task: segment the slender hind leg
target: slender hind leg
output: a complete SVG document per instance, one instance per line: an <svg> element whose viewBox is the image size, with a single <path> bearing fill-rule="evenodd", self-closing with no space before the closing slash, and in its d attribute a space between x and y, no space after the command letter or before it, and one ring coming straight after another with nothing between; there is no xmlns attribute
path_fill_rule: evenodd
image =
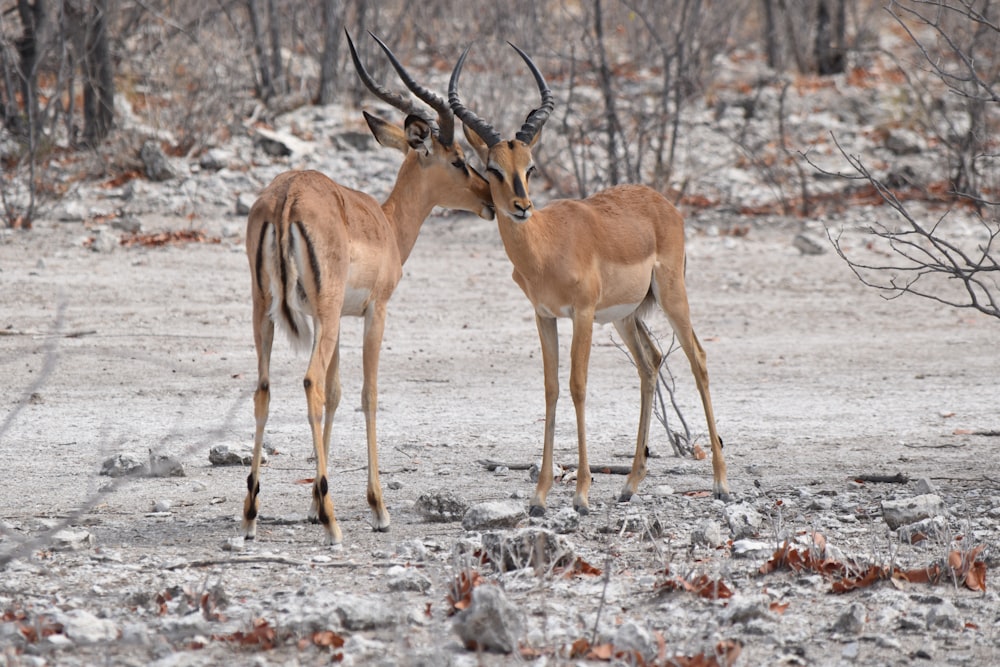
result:
<svg viewBox="0 0 1000 667"><path fill-rule="evenodd" d="M689 361L702 401L711 442L713 473L713 495L717 498L728 500L729 493L721 441L717 431L709 389L706 355L694 332L690 319L690 312L683 275L662 276L657 275L658 290L657 299L665 313Z"/></svg>
<svg viewBox="0 0 1000 667"><path fill-rule="evenodd" d="M254 409L256 425L251 470L247 478L247 494L244 501L242 525L242 531L245 539L255 539L257 518L259 509L260 471L264 430L268 418L270 394L269 381L269 365L274 333L274 324L267 315L266 304L255 298L253 318L254 337L258 360L258 381L254 396Z"/></svg>
<svg viewBox="0 0 1000 667"><path fill-rule="evenodd" d="M316 458L316 474L313 487L313 506L316 510L318 519L326 531L326 543L337 546L342 540L342 534L335 516L333 503L329 493L327 450L323 437L324 424L325 388L328 377L328 370L337 351L340 321L339 317L326 318L326 326L323 325L323 318L314 317L314 326L316 327L313 351L304 381L308 416ZM339 314L339 304L335 312Z"/></svg>
<svg viewBox="0 0 1000 667"><path fill-rule="evenodd" d="M621 491L618 501L626 502L637 492L638 486L647 474L648 442L653 397L662 356L648 334L645 324L634 315L614 323L635 362L639 374L641 391L639 424L636 440L636 447L631 470Z"/></svg>
<svg viewBox="0 0 1000 667"><path fill-rule="evenodd" d="M327 371L326 384L326 396L324 412L323 441L325 456L329 461L330 451L330 445L332 434L332 424L342 396L339 370L340 354L339 338ZM319 508L317 499L314 495L313 502L308 517L310 522L319 523Z"/></svg>

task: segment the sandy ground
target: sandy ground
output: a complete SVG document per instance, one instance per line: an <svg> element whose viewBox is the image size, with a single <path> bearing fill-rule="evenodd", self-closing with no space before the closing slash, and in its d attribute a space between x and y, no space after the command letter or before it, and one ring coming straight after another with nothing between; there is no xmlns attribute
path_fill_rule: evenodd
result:
<svg viewBox="0 0 1000 667"><path fill-rule="evenodd" d="M379 430L382 479L393 524L388 535L370 531L365 497L364 423L359 409L361 322L347 320L342 339L344 399L336 420L330 478L345 545L336 552L320 546L321 528L305 522L310 487L295 482L314 475L301 384L306 361L279 339L272 367L273 400L267 440L277 451L263 471L259 540L242 552L223 551L225 540L237 536L246 469L210 465L207 451L214 445L246 446L252 441L255 358L251 337L248 269L241 239L96 253L84 246L93 231L78 223L41 223L31 232L5 232L0 239L0 370L6 387L0 403L5 472L0 498L5 551L38 536L42 541L6 566L0 589L4 636L16 638L11 609L36 620L51 610L84 609L116 624L108 640L7 644L6 664L87 664L103 655L108 664L324 664L331 650L296 642L309 634L303 609L324 608L330 594L382 599L395 620L353 630L343 615L330 614L330 628L349 639L343 659L352 664L506 664L515 658L467 654L450 628L444 597L456 566L452 548L470 537L458 523L426 524L412 506L420 493L449 490L471 504L512 498L526 505L534 486L523 471L489 473L477 459L529 464L541 456L543 398L539 347L529 304L515 285L494 224L458 214L432 217L426 224L391 305L381 360ZM888 559L894 547L909 564L923 566L948 553L948 540L923 551L895 546L879 512L882 499L915 495L914 484L857 484L858 474L900 474L928 480L944 500L953 534L995 550L1000 530L1000 471L996 438L976 433L1000 429L996 320L917 299L886 301L861 285L833 253L805 256L791 245L797 226L757 221L745 237L726 235L727 221L689 224L688 286L695 327L708 353L712 392L736 501L746 501L766 517L759 539L817 529L855 558ZM691 547L690 531L706 518L725 524L723 504L693 493L711 488L710 462L674 458L661 427L654 423L651 470L642 490L671 486L673 495L642 495L637 506L664 526L654 543L613 527L630 508L614 502L623 478L598 474L591 492L592 512L568 538L582 557L609 572L610 588L601 589L602 578L506 586L528 616L525 644L539 650L538 664L571 664L560 649L589 634L603 599L610 606L599 620L608 633L627 621L643 623L666 638L670 654L694 654L722 639L738 639L744 645L739 664L986 664L1000 656L1000 603L993 587L981 594L948 584L895 587L886 582L846 595L829 594L823 581L787 573L755 574L763 559L736 559L728 548ZM607 326L595 331L588 404L591 462L625 465L634 447L639 381ZM727 613L730 603L679 593L666 600L651 585L665 565L725 578L739 599L770 595L790 608L747 623ZM223 587L230 606L225 627L205 618L188 634L180 626L183 611L150 601L172 586ZM178 458L187 476L115 480L98 474L104 459L122 452L145 458L151 450ZM575 428L567 384L569 324L564 322L556 462L575 463ZM404 545L424 545L422 571L433 584L427 592L397 593L385 588L387 566L412 560ZM706 450L706 430L687 365L679 353L671 361L684 414ZM95 544L76 551L55 551L45 530L83 506L72 524L89 532ZM290 633L271 651L217 638L251 626L256 617ZM866 609L864 629L849 637L830 624L852 602ZM929 607L945 601L959 609L955 628L925 623ZM571 504L572 484L557 484L549 498L550 513ZM823 492L836 500L831 509L811 509L804 499ZM188 223L162 219L143 223L149 232ZM211 235L240 219L202 220ZM653 330L669 337L665 318L656 315ZM225 564L257 555L261 562ZM910 627L899 616L922 619Z"/></svg>

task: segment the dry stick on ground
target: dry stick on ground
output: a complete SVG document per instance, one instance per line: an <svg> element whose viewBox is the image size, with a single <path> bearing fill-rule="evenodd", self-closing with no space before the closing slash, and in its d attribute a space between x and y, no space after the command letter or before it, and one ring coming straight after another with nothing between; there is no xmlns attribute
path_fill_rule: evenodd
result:
<svg viewBox="0 0 1000 667"><path fill-rule="evenodd" d="M500 467L504 467L510 470L529 470L536 464L530 463L506 463L488 459L481 459L477 462L489 471L493 471ZM627 475L631 472L631 466L615 465L608 465L592 464L588 466L591 473L597 473ZM560 467L566 471L572 471L577 469L577 464L568 464Z"/></svg>

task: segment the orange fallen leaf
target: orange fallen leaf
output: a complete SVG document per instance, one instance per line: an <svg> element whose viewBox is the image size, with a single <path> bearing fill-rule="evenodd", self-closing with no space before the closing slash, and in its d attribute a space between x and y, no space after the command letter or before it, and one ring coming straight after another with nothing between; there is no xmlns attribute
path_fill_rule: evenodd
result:
<svg viewBox="0 0 1000 667"><path fill-rule="evenodd" d="M701 446L696 444L693 448L692 455L695 460L704 460L707 456L705 452Z"/></svg>
<svg viewBox="0 0 1000 667"><path fill-rule="evenodd" d="M783 615L788 608L790 604L786 602L784 603L776 602L772 602L769 606L770 610L778 614L779 615Z"/></svg>

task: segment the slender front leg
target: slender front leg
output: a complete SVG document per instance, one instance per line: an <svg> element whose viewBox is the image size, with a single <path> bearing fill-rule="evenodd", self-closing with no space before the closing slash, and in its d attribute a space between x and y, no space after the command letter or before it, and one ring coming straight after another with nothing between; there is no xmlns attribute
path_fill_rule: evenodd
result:
<svg viewBox="0 0 1000 667"><path fill-rule="evenodd" d="M632 356L640 377L640 416L632 467L619 496L619 502L627 502L637 491L639 484L647 474L648 440L652 409L652 403L659 369L662 357L643 322L632 316L623 320L615 322L615 326L621 336Z"/></svg>
<svg viewBox="0 0 1000 667"><path fill-rule="evenodd" d="M547 495L553 483L553 457L556 405L558 400L559 392L558 363L558 334L557 319L536 315L536 326L540 337L544 375L545 403L546 407L545 416L544 439L542 464L534 496L529 507L530 516L543 516L545 512Z"/></svg>
<svg viewBox="0 0 1000 667"><path fill-rule="evenodd" d="M586 441L586 421L585 414L589 361L593 330L594 310L577 309L574 313L573 322L573 336L571 346L570 390L576 412L578 447L578 464L576 488L574 499L574 507L580 515L589 513L588 495L591 482Z"/></svg>
<svg viewBox="0 0 1000 667"><path fill-rule="evenodd" d="M323 413L325 405L325 387L328 369L336 350L339 338L339 307L333 312L338 313L324 323L322 317L314 317L315 335L313 351L304 381L308 416L316 458L316 474L313 487L313 506L316 511L318 520L326 531L326 544L339 545L342 541L342 534L335 516L333 503L329 491L327 453L323 438Z"/></svg>
<svg viewBox="0 0 1000 667"><path fill-rule="evenodd" d="M245 539L251 540L256 538L256 527L259 508L260 472L264 431L268 417L270 393L269 382L269 366L271 350L273 341L274 325L267 315L266 306L262 301L255 299L253 316L254 338L258 360L258 381L254 395L255 433L251 469L247 479L247 492L243 508L242 531Z"/></svg>
<svg viewBox="0 0 1000 667"><path fill-rule="evenodd" d="M390 527L390 517L384 503L379 475L376 430L376 419L378 398L377 381L379 359L386 315L386 302L380 301L374 303L368 310L365 317L363 353L363 371L362 408L366 423L368 462L367 500L372 514L372 528L378 532L387 532Z"/></svg>

